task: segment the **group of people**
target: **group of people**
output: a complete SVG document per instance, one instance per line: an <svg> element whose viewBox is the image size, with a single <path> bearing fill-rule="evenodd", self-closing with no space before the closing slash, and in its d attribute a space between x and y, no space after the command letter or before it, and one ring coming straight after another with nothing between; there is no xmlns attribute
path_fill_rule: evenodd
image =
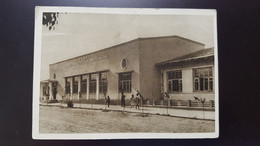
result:
<svg viewBox="0 0 260 146"><path fill-rule="evenodd" d="M140 99L140 95L138 92L136 95L136 99L132 93L132 97L130 99L130 108L135 107L137 109L139 109L140 105L141 97Z"/></svg>
<svg viewBox="0 0 260 146"><path fill-rule="evenodd" d="M140 105L141 97L140 92L139 94L138 90L135 98L133 93L130 99L130 108L135 107L139 109ZM125 109L125 101L126 95L125 97L123 90L121 93L121 107L124 107ZM108 108L110 104L110 97L108 96L107 95L107 99L105 95L105 98Z"/></svg>

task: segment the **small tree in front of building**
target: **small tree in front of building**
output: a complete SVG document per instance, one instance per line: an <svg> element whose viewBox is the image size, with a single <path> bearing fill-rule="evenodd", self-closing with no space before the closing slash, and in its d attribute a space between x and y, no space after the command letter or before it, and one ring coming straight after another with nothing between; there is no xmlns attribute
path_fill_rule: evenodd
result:
<svg viewBox="0 0 260 146"><path fill-rule="evenodd" d="M205 119L204 112L204 104L206 100L205 98L199 98L195 96L194 95L194 99L197 100L202 103L203 115L203 119Z"/></svg>
<svg viewBox="0 0 260 146"><path fill-rule="evenodd" d="M67 103L67 105L69 108L73 108L73 103L70 99Z"/></svg>

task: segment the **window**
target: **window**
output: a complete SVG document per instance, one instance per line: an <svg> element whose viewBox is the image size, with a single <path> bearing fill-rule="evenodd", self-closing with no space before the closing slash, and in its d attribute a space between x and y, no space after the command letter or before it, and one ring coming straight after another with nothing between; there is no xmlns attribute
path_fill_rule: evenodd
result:
<svg viewBox="0 0 260 146"><path fill-rule="evenodd" d="M213 81L212 68L210 67L206 67L208 68L201 68L195 69L193 70L194 78L194 91L212 91L213 89Z"/></svg>
<svg viewBox="0 0 260 146"><path fill-rule="evenodd" d="M102 72L101 74L100 72L100 80L98 81L100 81L99 85L99 89L100 91L98 92L103 93L107 93L107 73L106 72Z"/></svg>
<svg viewBox="0 0 260 146"><path fill-rule="evenodd" d="M121 93L122 88L124 92L131 92L132 88L132 84L131 79L132 73L130 72L126 73L120 73L119 76L119 90Z"/></svg>
<svg viewBox="0 0 260 146"><path fill-rule="evenodd" d="M78 87L79 77L77 76L78 77L73 77L73 93L78 93Z"/></svg>
<svg viewBox="0 0 260 146"><path fill-rule="evenodd" d="M81 78L81 91L80 89L81 93L86 93L87 87L87 76L89 75L82 75Z"/></svg>
<svg viewBox="0 0 260 146"><path fill-rule="evenodd" d="M182 71L180 70L176 71L174 71L168 72L168 92L182 92Z"/></svg>
<svg viewBox="0 0 260 146"><path fill-rule="evenodd" d="M96 78L97 74L96 73L94 74L90 74L90 90L89 88L90 92L91 93L95 93L96 91Z"/></svg>
<svg viewBox="0 0 260 146"><path fill-rule="evenodd" d="M70 82L71 78L66 78L65 80L66 94L69 94L70 92Z"/></svg>

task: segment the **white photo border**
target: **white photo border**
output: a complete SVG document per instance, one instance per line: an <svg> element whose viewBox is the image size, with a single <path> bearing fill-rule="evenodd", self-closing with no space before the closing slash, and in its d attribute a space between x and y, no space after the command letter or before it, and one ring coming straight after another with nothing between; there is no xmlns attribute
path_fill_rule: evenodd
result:
<svg viewBox="0 0 260 146"><path fill-rule="evenodd" d="M212 9L164 9L130 8L105 8L83 7L48 7L36 6L35 9L35 27L34 50L34 59L33 82L33 100L32 104L33 108L32 113L32 139L43 139L47 140L56 139L64 140L83 139L146 139L179 139L212 138L219 138L219 96L218 63L218 58L217 35L217 17L216 10ZM58 12L81 13L92 13L115 14L131 14L140 15L138 14L147 15L204 15L213 16L214 34L214 55L215 77L215 132L209 133L109 133L105 134L103 133L81 134L39 134L39 98L38 98L40 91L40 80L41 58L42 22L42 16L43 12Z"/></svg>

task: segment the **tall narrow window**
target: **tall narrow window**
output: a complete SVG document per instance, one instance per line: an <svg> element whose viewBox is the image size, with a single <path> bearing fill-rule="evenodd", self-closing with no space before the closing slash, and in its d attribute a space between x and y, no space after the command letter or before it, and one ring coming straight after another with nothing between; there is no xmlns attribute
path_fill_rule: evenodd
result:
<svg viewBox="0 0 260 146"><path fill-rule="evenodd" d="M70 82L71 78L66 78L65 81L66 90L66 94L69 94L70 92Z"/></svg>
<svg viewBox="0 0 260 146"><path fill-rule="evenodd" d="M95 72L94 74L90 74L90 89L89 87L90 93L95 93L96 91L96 79L97 75Z"/></svg>
<svg viewBox="0 0 260 146"><path fill-rule="evenodd" d="M102 72L102 74L101 72L99 78L100 76L100 80L98 81L100 81L99 85L99 89L100 91L98 92L103 93L107 93L107 73L106 72Z"/></svg>
<svg viewBox="0 0 260 146"><path fill-rule="evenodd" d="M81 93L86 93L87 87L87 76L89 75L82 75L81 78L81 91L80 89Z"/></svg>
<svg viewBox="0 0 260 146"><path fill-rule="evenodd" d="M168 91L171 92L182 92L182 71L180 70L176 71L174 71L168 72Z"/></svg>
<svg viewBox="0 0 260 146"><path fill-rule="evenodd" d="M199 83L198 79L195 79L194 81L195 85L195 87L194 85L195 90L199 90Z"/></svg>
<svg viewBox="0 0 260 146"><path fill-rule="evenodd" d="M77 76L78 77L73 77L73 93L78 93L78 87L79 77Z"/></svg>
<svg viewBox="0 0 260 146"><path fill-rule="evenodd" d="M131 92L132 90L132 73L130 72L126 73L120 73L119 76L119 89L120 93L122 89L124 92Z"/></svg>
<svg viewBox="0 0 260 146"><path fill-rule="evenodd" d="M213 89L213 80L212 69L211 67L207 67L205 68L201 68L195 69L193 70L194 82L194 91L212 91Z"/></svg>
<svg viewBox="0 0 260 146"><path fill-rule="evenodd" d="M211 77L209 80L209 90L211 90L212 92L213 88L213 79Z"/></svg>

